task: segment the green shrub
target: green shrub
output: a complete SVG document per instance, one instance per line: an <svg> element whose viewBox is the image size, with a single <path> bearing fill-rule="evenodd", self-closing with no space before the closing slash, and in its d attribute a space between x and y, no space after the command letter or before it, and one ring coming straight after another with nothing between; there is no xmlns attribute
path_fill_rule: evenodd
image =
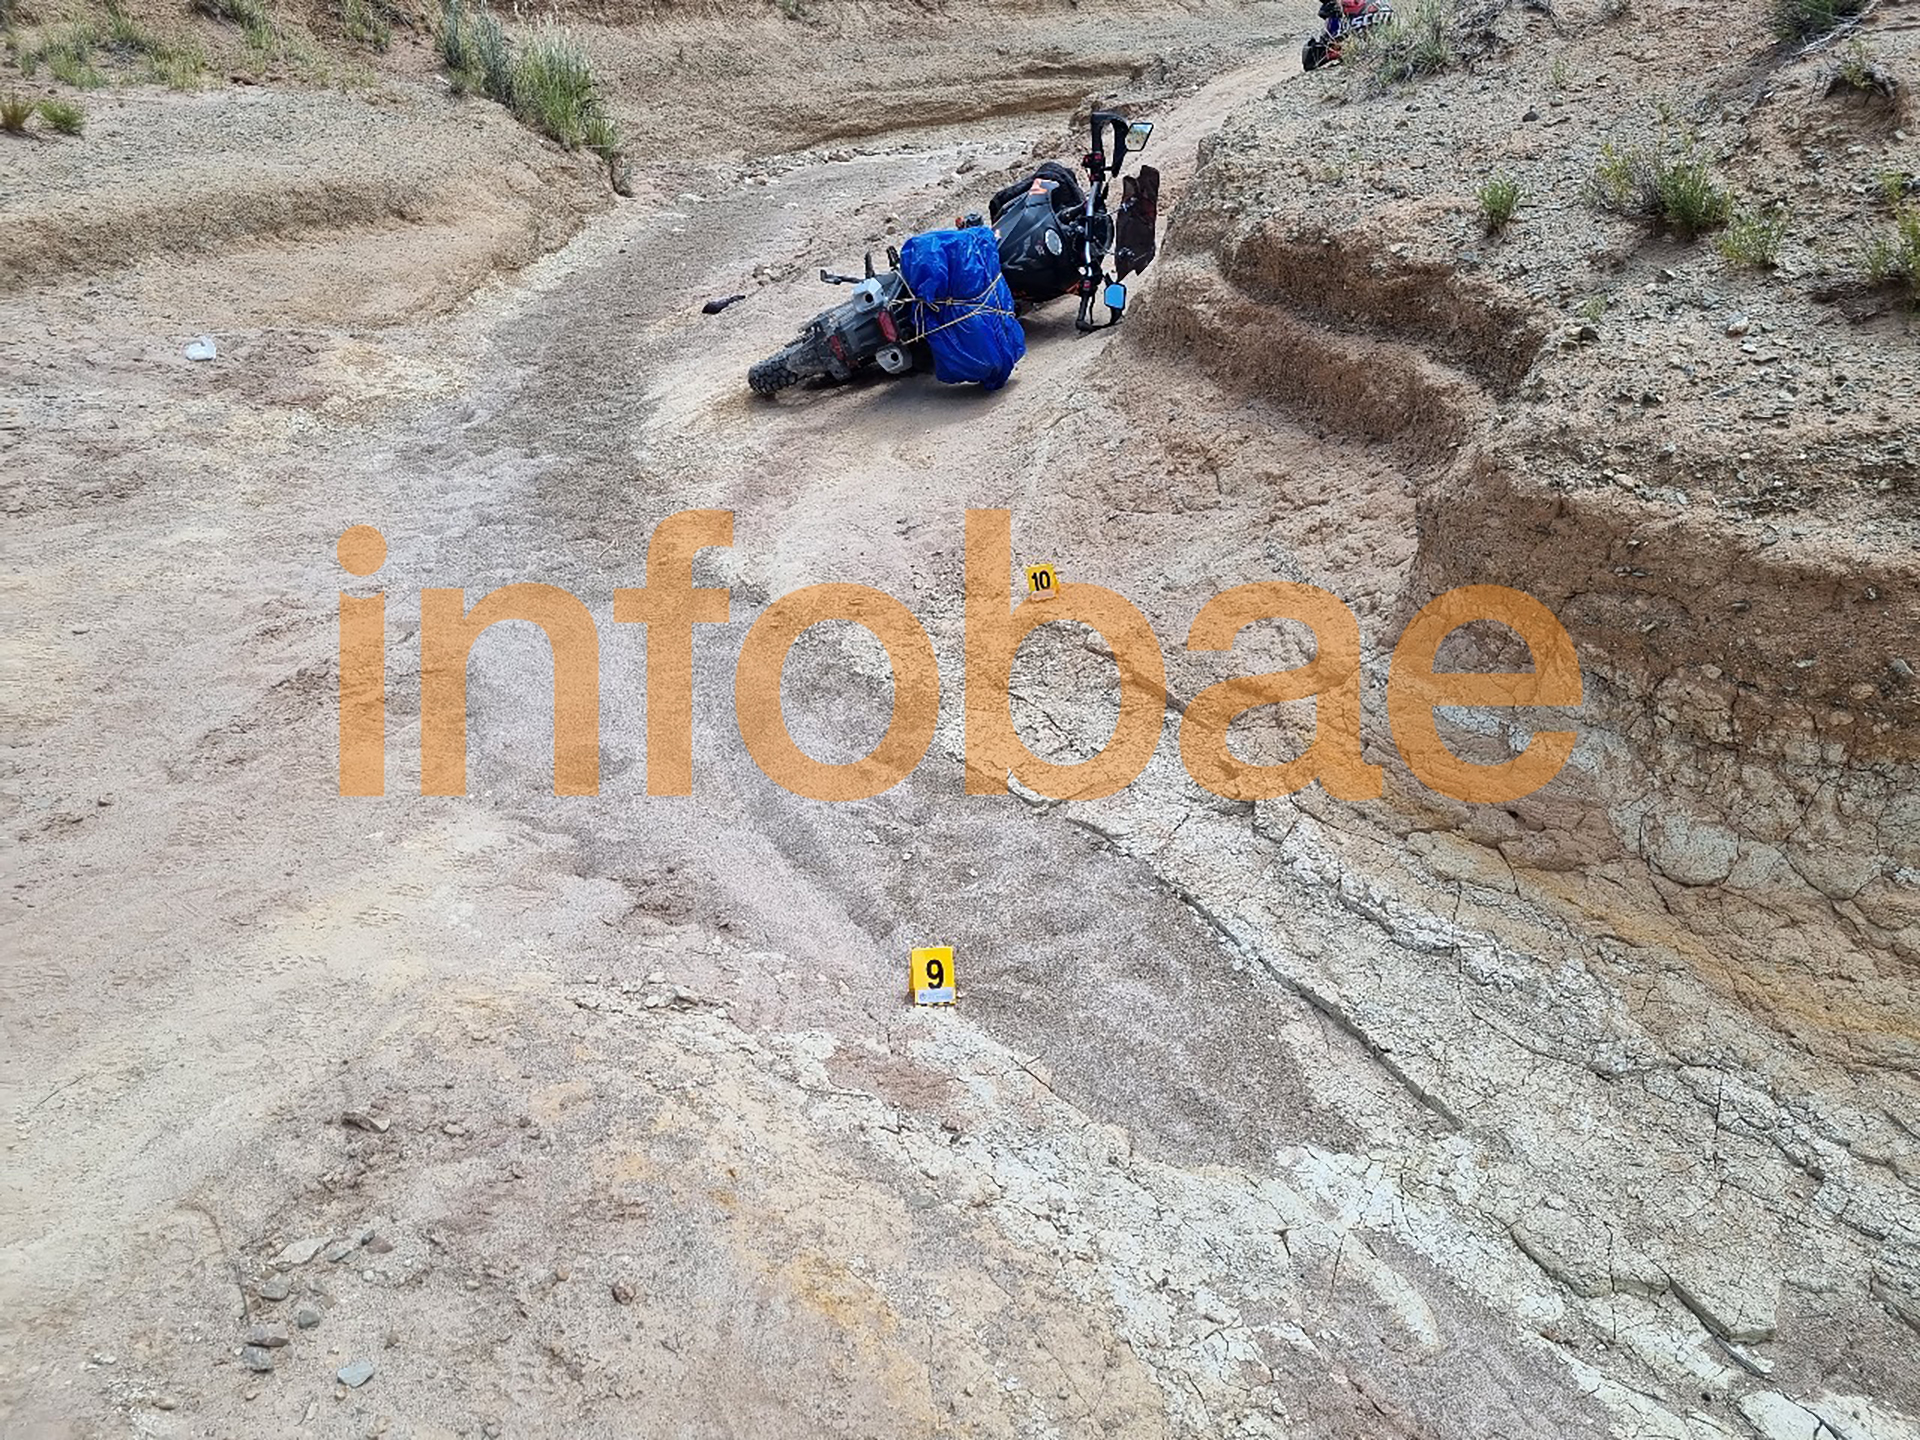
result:
<svg viewBox="0 0 1920 1440"><path fill-rule="evenodd" d="M1658 152L1645 146L1633 145L1622 149L1609 143L1604 146L1589 187L1590 200L1600 209L1627 216L1652 220L1658 218L1663 164Z"/></svg>
<svg viewBox="0 0 1920 1440"><path fill-rule="evenodd" d="M135 18L126 14L115 2L106 6L107 31L105 46L124 57L140 56L145 58L148 78L177 90L197 89L206 68L206 57L197 45L174 43L150 31Z"/></svg>
<svg viewBox="0 0 1920 1440"><path fill-rule="evenodd" d="M1489 179L1478 191L1478 200L1483 223L1488 234L1497 234L1503 231L1515 216L1523 192L1517 181L1508 176L1499 175Z"/></svg>
<svg viewBox="0 0 1920 1440"><path fill-rule="evenodd" d="M514 70L510 47L499 21L479 2L470 11L461 0L443 0L441 19L436 38L441 59L446 66L456 93L480 93L510 108L515 104Z"/></svg>
<svg viewBox="0 0 1920 1440"><path fill-rule="evenodd" d="M600 106L588 61L575 40L563 31L547 28L527 43L512 70L512 96L515 110L526 123L572 150L586 140L588 124Z"/></svg>
<svg viewBox="0 0 1920 1440"><path fill-rule="evenodd" d="M1362 88L1374 92L1453 68L1458 59L1454 44L1454 14L1449 0L1413 0L1387 23L1360 30L1342 42L1342 67L1359 77Z"/></svg>
<svg viewBox="0 0 1920 1440"><path fill-rule="evenodd" d="M1826 34L1847 20L1857 17L1864 10L1867 0L1772 0L1771 11L1772 28L1776 38L1784 44L1802 43Z"/></svg>
<svg viewBox="0 0 1920 1440"><path fill-rule="evenodd" d="M14 134L25 133L28 122L35 108L34 103L16 93L10 93L4 99L0 99L0 130Z"/></svg>
<svg viewBox="0 0 1920 1440"><path fill-rule="evenodd" d="M1690 145L1680 147L1675 154L1666 153L1671 146L1664 136L1656 145L1605 146L1589 186L1589 200L1602 210L1648 221L1657 229L1670 229L1685 240L1725 225L1732 216L1732 194L1715 182L1706 166L1693 158Z"/></svg>
<svg viewBox="0 0 1920 1440"><path fill-rule="evenodd" d="M70 102L55 100L44 100L38 107L42 116L55 131L64 135L79 136L84 131L85 116L81 106Z"/></svg>
<svg viewBox="0 0 1920 1440"><path fill-rule="evenodd" d="M1776 206L1767 212L1743 212L1735 216L1716 243L1720 253L1730 261L1758 269L1773 269L1777 263L1779 250L1788 229L1788 215L1784 208Z"/></svg>
<svg viewBox="0 0 1920 1440"><path fill-rule="evenodd" d="M1691 239L1704 232L1725 226L1732 217L1733 203L1730 192L1715 183L1704 165L1688 160L1668 166L1662 174L1659 189L1662 221L1684 239Z"/></svg>
<svg viewBox="0 0 1920 1440"><path fill-rule="evenodd" d="M435 43L442 65L452 74L456 75L476 69L467 51L467 36L461 0L442 0L441 17L435 31Z"/></svg>
<svg viewBox="0 0 1920 1440"><path fill-rule="evenodd" d="M101 38L92 26L84 23L69 25L34 49L20 55L22 74L31 78L40 62L44 62L55 79L76 88L87 89L97 88L105 84L104 78L93 64L93 54Z"/></svg>
<svg viewBox="0 0 1920 1440"><path fill-rule="evenodd" d="M126 14L117 3L109 3L106 7L107 32L106 43L109 47L128 53L147 54L160 47L161 42L136 19Z"/></svg>
<svg viewBox="0 0 1920 1440"><path fill-rule="evenodd" d="M148 73L149 78L174 90L183 91L197 90L207 70L206 56L198 47L190 46L169 46L160 52L149 56Z"/></svg>
<svg viewBox="0 0 1920 1440"><path fill-rule="evenodd" d="M479 2L469 8L465 0L444 0L435 40L454 94L481 93L510 107L522 122L573 150L583 146L607 161L616 189L622 186L622 139L593 78L589 61L575 38L551 25L525 42L516 56L498 20Z"/></svg>
<svg viewBox="0 0 1920 1440"><path fill-rule="evenodd" d="M481 80L481 90L487 97L511 108L515 103L515 69L509 44L498 20L483 8L474 19L472 45Z"/></svg>
<svg viewBox="0 0 1920 1440"><path fill-rule="evenodd" d="M350 41L383 52L389 48L392 38L392 23L380 0L341 0L341 20L344 33Z"/></svg>
<svg viewBox="0 0 1920 1440"><path fill-rule="evenodd" d="M583 143L586 148L611 164L622 149L622 139L617 126L597 96L593 108L588 117L583 135Z"/></svg>
<svg viewBox="0 0 1920 1440"><path fill-rule="evenodd" d="M1893 233L1876 235L1867 247L1866 260L1869 277L1876 284L1904 282L1915 302L1920 304L1920 204L1902 206L1895 212Z"/></svg>

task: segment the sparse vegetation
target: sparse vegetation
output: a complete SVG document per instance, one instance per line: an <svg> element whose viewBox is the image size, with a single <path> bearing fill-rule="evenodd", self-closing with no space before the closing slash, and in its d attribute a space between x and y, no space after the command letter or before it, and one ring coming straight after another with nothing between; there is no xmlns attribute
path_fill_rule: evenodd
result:
<svg viewBox="0 0 1920 1440"><path fill-rule="evenodd" d="M1840 54L1837 74L1838 78L1853 89L1868 89L1871 84L1872 61L1863 43L1856 36Z"/></svg>
<svg viewBox="0 0 1920 1440"><path fill-rule="evenodd" d="M110 3L106 6L107 34L107 45L125 52L144 54L157 47L159 42L138 20L127 14L118 4Z"/></svg>
<svg viewBox="0 0 1920 1440"><path fill-rule="evenodd" d="M480 3L469 11L462 0L443 0L442 17L437 37L440 54L456 93L478 93L509 107L514 107L514 76L510 49L500 22Z"/></svg>
<svg viewBox="0 0 1920 1440"><path fill-rule="evenodd" d="M1690 143L1675 149L1664 137L1654 145L1605 146L1589 187L1590 199L1603 210L1648 221L1658 229L1668 229L1686 240L1726 225L1733 215L1732 194L1716 183L1706 165L1694 157Z"/></svg>
<svg viewBox="0 0 1920 1440"><path fill-rule="evenodd" d="M84 110L77 104L59 100L44 100L38 107L41 115L56 132L70 136L78 136L83 133L85 120Z"/></svg>
<svg viewBox="0 0 1920 1440"><path fill-rule="evenodd" d="M1895 210L1892 232L1875 235L1868 245L1865 258L1869 278L1876 284L1904 283L1912 300L1920 305L1920 204L1898 204Z"/></svg>
<svg viewBox="0 0 1920 1440"><path fill-rule="evenodd" d="M1803 43L1828 33L1846 21L1859 15L1865 7L1866 0L1772 0L1771 19L1774 35L1784 44Z"/></svg>
<svg viewBox="0 0 1920 1440"><path fill-rule="evenodd" d="M1343 41L1342 65L1366 90L1377 91L1453 68L1458 59L1454 41L1455 14L1449 0L1413 0L1390 21L1357 31Z"/></svg>
<svg viewBox="0 0 1920 1440"><path fill-rule="evenodd" d="M1717 242L1718 251L1729 261L1757 269L1772 269L1777 265L1779 250L1788 230L1789 218L1784 207L1775 206L1765 211L1736 213Z"/></svg>
<svg viewBox="0 0 1920 1440"><path fill-rule="evenodd" d="M1604 315L1608 307L1608 301L1604 295L1593 295L1581 304L1577 312L1580 318L1590 324L1596 324Z"/></svg>
<svg viewBox="0 0 1920 1440"><path fill-rule="evenodd" d="M204 53L196 45L169 46L148 57L148 77L174 90L187 91L198 89L207 71L207 62Z"/></svg>
<svg viewBox="0 0 1920 1440"><path fill-rule="evenodd" d="M40 64L44 63L53 77L63 83L79 89L97 88L105 84L105 80L93 63L94 52L100 41L99 33L88 23L66 25L35 48L21 52L19 62L22 74L28 77L35 75Z"/></svg>
<svg viewBox="0 0 1920 1440"><path fill-rule="evenodd" d="M1571 79L1570 67L1565 57L1561 56L1554 59L1550 68L1550 82L1554 91L1563 92L1569 87Z"/></svg>
<svg viewBox="0 0 1920 1440"><path fill-rule="evenodd" d="M1666 226L1685 239L1725 226L1733 216L1733 201L1730 192L1716 184L1705 166L1695 161L1687 160L1668 166L1661 177L1659 190L1661 216Z"/></svg>
<svg viewBox="0 0 1920 1440"><path fill-rule="evenodd" d="M383 52L389 48L392 38L392 22L381 0L341 0L340 8L343 31L350 41Z"/></svg>
<svg viewBox="0 0 1920 1440"><path fill-rule="evenodd" d="M595 88L589 63L576 42L565 32L550 28L535 36L525 47L512 69L513 106L523 121L573 150L587 140L589 125L603 109ZM614 139L610 123L596 125L596 133L610 144Z"/></svg>
<svg viewBox="0 0 1920 1440"><path fill-rule="evenodd" d="M10 93L0 101L0 130L13 134L22 134L26 132L28 122L35 108L34 103L16 93Z"/></svg>
<svg viewBox="0 0 1920 1440"><path fill-rule="evenodd" d="M192 8L197 12L214 19L239 25L245 32L249 46L257 51L265 51L271 48L274 38L274 26L263 0L191 0Z"/></svg>
<svg viewBox="0 0 1920 1440"><path fill-rule="evenodd" d="M197 45L175 43L154 33L113 3L106 7L107 35L104 47L123 58L144 58L149 78L178 90L196 89L206 69L206 57Z"/></svg>
<svg viewBox="0 0 1920 1440"><path fill-rule="evenodd" d="M1898 112L1903 99L1898 78L1891 69L1874 56L1857 36L1842 49L1827 81L1827 93L1845 92L1873 103L1883 103Z"/></svg>
<svg viewBox="0 0 1920 1440"><path fill-rule="evenodd" d="M585 148L606 160L617 191L622 185L622 142L616 125L601 96L585 52L570 34L551 25L528 39L516 56L498 20L480 3L469 8L465 0L442 0L442 16L435 40L455 94L480 93L509 107L521 121L570 149Z"/></svg>
<svg viewBox="0 0 1920 1440"><path fill-rule="evenodd" d="M1487 233L1491 235L1501 233L1513 219L1522 196L1521 186L1510 176L1496 175L1483 184L1478 193L1478 199L1482 220Z"/></svg>
<svg viewBox="0 0 1920 1440"><path fill-rule="evenodd" d="M1898 211L1909 195L1920 193L1920 176L1909 175L1891 168L1885 168L1877 173L1876 186L1884 203L1891 209Z"/></svg>

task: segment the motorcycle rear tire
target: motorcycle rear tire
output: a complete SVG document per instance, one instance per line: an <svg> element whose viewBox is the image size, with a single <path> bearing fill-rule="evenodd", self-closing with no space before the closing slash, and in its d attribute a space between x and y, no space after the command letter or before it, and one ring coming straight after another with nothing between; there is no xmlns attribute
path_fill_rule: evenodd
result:
<svg viewBox="0 0 1920 1440"><path fill-rule="evenodd" d="M805 377L792 368L790 362L801 347L790 346L775 355L752 366L748 373L748 382L752 392L765 396L771 396L800 382Z"/></svg>

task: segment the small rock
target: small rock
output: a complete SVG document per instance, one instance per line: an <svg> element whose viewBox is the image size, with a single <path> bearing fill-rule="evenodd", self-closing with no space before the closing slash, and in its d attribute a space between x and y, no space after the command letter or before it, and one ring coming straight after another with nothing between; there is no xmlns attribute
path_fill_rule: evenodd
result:
<svg viewBox="0 0 1920 1440"><path fill-rule="evenodd" d="M159 1410L166 1411L172 1411L178 1408L178 1399L170 1394L162 1394L153 1401L154 1407Z"/></svg>
<svg viewBox="0 0 1920 1440"><path fill-rule="evenodd" d="M285 1326L280 1324L255 1325L248 1332L245 1343L249 1346L270 1349L284 1347L289 1343L289 1336Z"/></svg>
<svg viewBox="0 0 1920 1440"><path fill-rule="evenodd" d="M292 1242L283 1248L272 1263L283 1268L307 1264L329 1243L325 1236L307 1238Z"/></svg>
<svg viewBox="0 0 1920 1440"><path fill-rule="evenodd" d="M300 1329L311 1329L316 1327L322 1322L322 1313L317 1307L310 1304L299 1306L294 1313L294 1322Z"/></svg>
<svg viewBox="0 0 1920 1440"><path fill-rule="evenodd" d="M386 1133L390 1127L390 1121L362 1110L348 1110L341 1115L341 1125L377 1133Z"/></svg>
<svg viewBox="0 0 1920 1440"><path fill-rule="evenodd" d="M1576 338L1583 342L1591 342L1600 340L1600 333L1597 327L1590 323L1583 323L1576 333Z"/></svg>
<svg viewBox="0 0 1920 1440"><path fill-rule="evenodd" d="M291 1283L285 1275L277 1275L263 1282L257 1292L261 1299L274 1302L286 1300L291 1290Z"/></svg>
<svg viewBox="0 0 1920 1440"><path fill-rule="evenodd" d="M375 1365L370 1360L360 1359L341 1367L336 1373L337 1379L344 1385L350 1388L358 1388L371 1379L375 1372Z"/></svg>
<svg viewBox="0 0 1920 1440"><path fill-rule="evenodd" d="M1523 122L1536 122L1540 117L1537 108L1529 106L1521 118Z"/></svg>
<svg viewBox="0 0 1920 1440"><path fill-rule="evenodd" d="M1738 314L1733 317L1727 326L1725 333L1730 337L1743 337L1750 333L1752 327L1750 319L1744 314Z"/></svg>
<svg viewBox="0 0 1920 1440"><path fill-rule="evenodd" d="M632 1287L623 1281L614 1281L610 1288L612 1297L617 1304L628 1305L632 1303L635 1297Z"/></svg>
<svg viewBox="0 0 1920 1440"><path fill-rule="evenodd" d="M326 1259L331 1263L339 1263L347 1258L358 1248L356 1243L352 1241L343 1241L336 1245L327 1252Z"/></svg>
<svg viewBox="0 0 1920 1440"><path fill-rule="evenodd" d="M394 1248L392 1243L383 1236L375 1234L363 1241L363 1245L372 1254L383 1254L390 1253Z"/></svg>
<svg viewBox="0 0 1920 1440"><path fill-rule="evenodd" d="M271 1350L257 1346L249 1345L242 1348L241 1357L242 1363L250 1370L263 1373L270 1372L274 1369L274 1360Z"/></svg>

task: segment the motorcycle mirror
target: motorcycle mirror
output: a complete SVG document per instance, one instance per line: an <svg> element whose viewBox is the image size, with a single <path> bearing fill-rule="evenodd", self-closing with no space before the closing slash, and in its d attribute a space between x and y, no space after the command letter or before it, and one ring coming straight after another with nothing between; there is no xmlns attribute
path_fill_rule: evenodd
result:
<svg viewBox="0 0 1920 1440"><path fill-rule="evenodd" d="M1125 285L1114 281L1105 287L1104 299L1107 306L1116 316L1124 311L1127 293Z"/></svg>
<svg viewBox="0 0 1920 1440"><path fill-rule="evenodd" d="M1129 126L1126 137L1126 147L1129 152L1137 153L1145 148L1153 130L1153 123L1149 121L1136 121Z"/></svg>

